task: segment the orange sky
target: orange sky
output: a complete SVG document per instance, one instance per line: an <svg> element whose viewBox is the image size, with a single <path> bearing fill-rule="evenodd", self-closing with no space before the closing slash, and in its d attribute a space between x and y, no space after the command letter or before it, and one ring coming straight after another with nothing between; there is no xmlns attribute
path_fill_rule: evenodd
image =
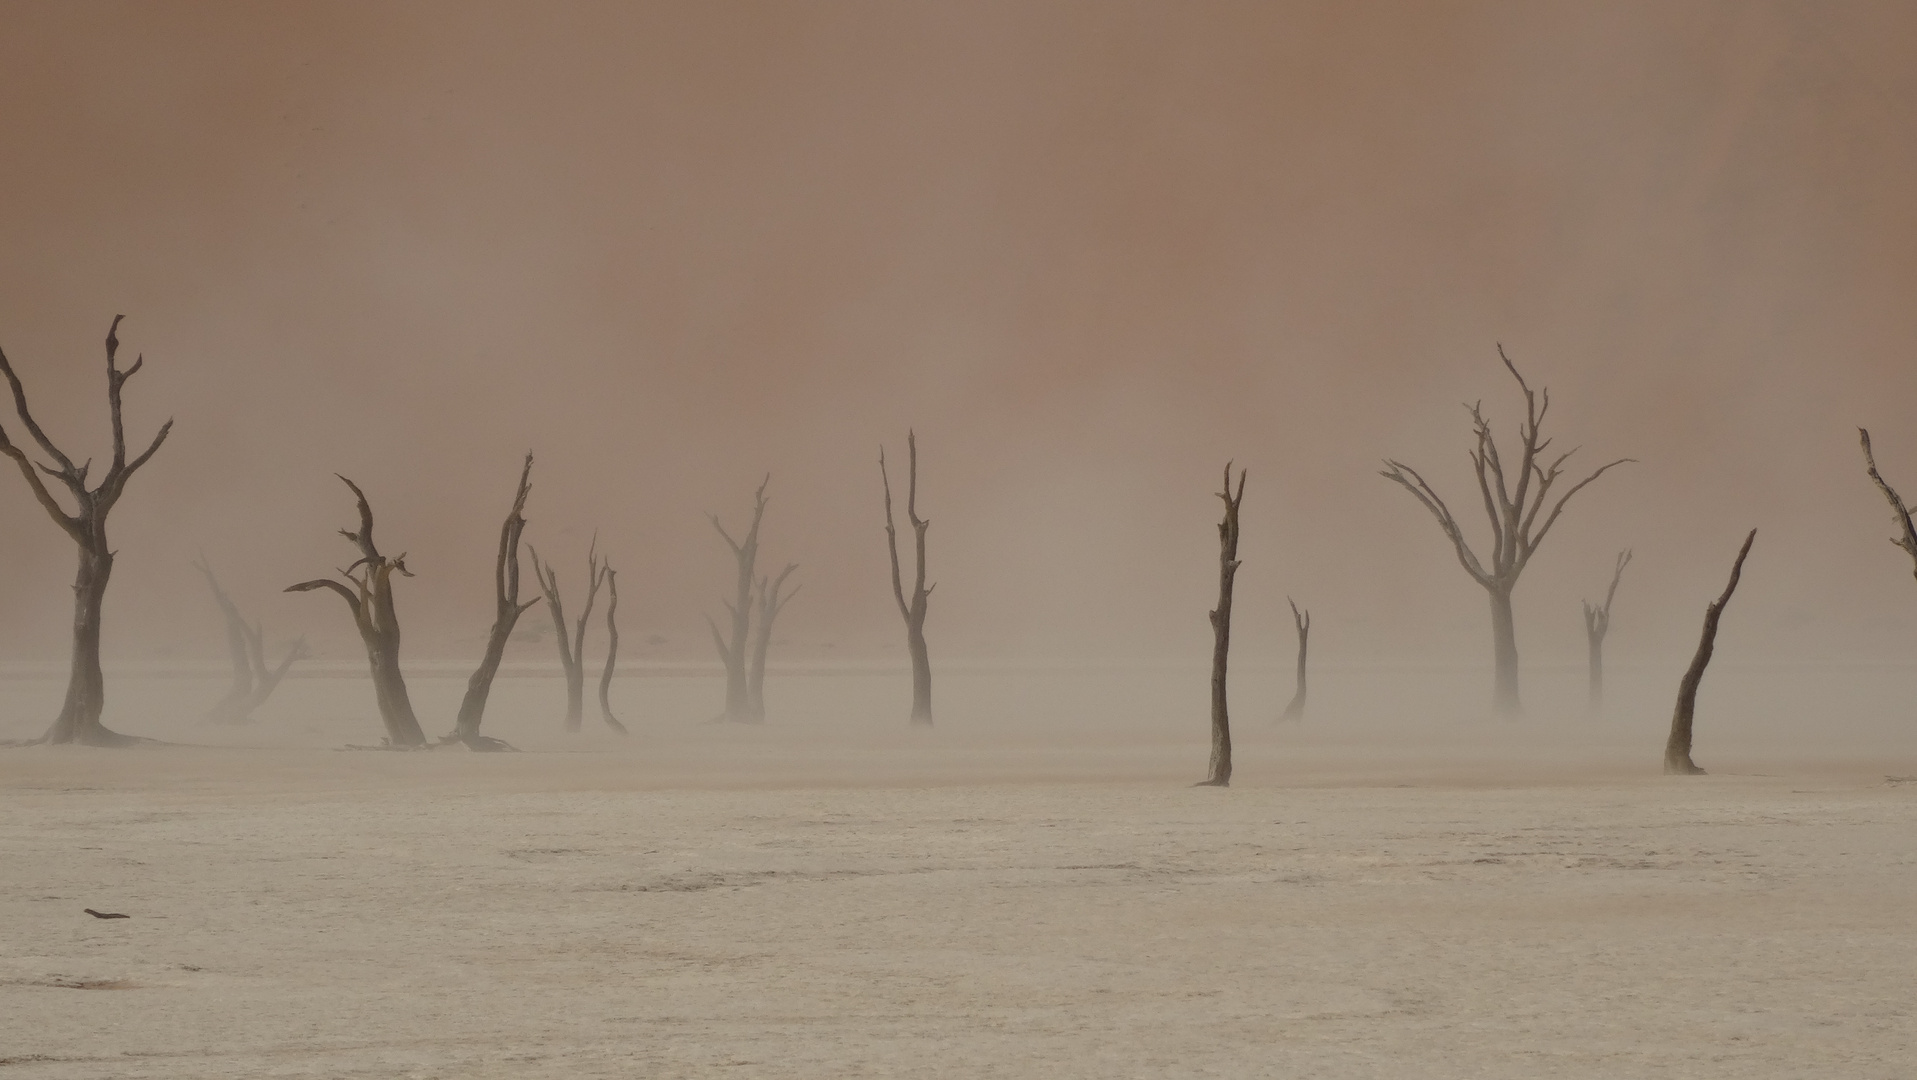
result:
<svg viewBox="0 0 1917 1080"><path fill-rule="evenodd" d="M538 453L528 538L570 566L595 528L620 569L628 642L665 637L656 655L706 659L702 615L728 586L728 559L702 514L743 515L760 474L774 473L765 558L800 561L806 590L786 615L787 656L902 657L885 568L875 454L919 430L937 592L929 631L935 656L1203 655L1216 574L1216 482L1227 457L1250 466L1239 604L1244 649L1289 650L1288 592L1318 611L1314 644L1325 659L1485 658L1485 604L1421 509L1374 473L1380 456L1403 457L1469 506L1463 401L1479 398L1506 432L1515 406L1494 342L1552 391L1559 444L1642 460L1586 491L1533 563L1517 598L1526 661L1580 661L1579 598L1602 590L1616 548L1638 550L1618 603L1614 650L1679 663L1745 529L1761 531L1725 640L1768 655L1908 657L1917 643L1917 590L1856 456L1854 427L1871 425L1884 469L1917 497L1917 64L1917 9L1903 3L1021 3L336 4L0 4L0 337L44 420L76 457L104 445L99 342L113 313L148 366L127 391L135 441L172 414L176 433L114 514L120 557L107 617L110 658L220 657L218 617L187 561L203 550L275 637L306 631L337 658L356 648L337 601L275 591L347 561L345 472L373 497L382 539L420 574L400 594L411 656L465 658L490 618L490 552L522 452ZM0 656L62 656L72 555L16 477L0 479Z"/></svg>

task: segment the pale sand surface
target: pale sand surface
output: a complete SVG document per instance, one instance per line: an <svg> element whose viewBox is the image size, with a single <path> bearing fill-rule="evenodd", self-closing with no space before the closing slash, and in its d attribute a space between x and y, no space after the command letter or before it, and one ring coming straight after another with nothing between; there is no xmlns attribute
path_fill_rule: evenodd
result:
<svg viewBox="0 0 1917 1080"><path fill-rule="evenodd" d="M950 686L955 718L933 733L900 730L896 678L786 680L786 720L755 731L686 720L712 696L710 679L630 688L635 700L666 702L624 745L598 732L557 736L542 707L550 681L504 683L497 733L542 752L502 755L327 750L377 735L358 696L313 679L253 728L225 730L122 718L125 730L238 745L116 751L29 747L0 754L0 1077L707 1076L1909 1077L1917 1074L1917 786L1884 779L1917 773L1917 738L1832 716L1786 729L1700 716L1701 779L1656 776L1656 715L1586 722L1240 725L1239 783L1227 791L1186 787L1203 772L1203 727L1149 716L1189 693L1183 676L1101 674L1060 687L1000 678ZM153 682L121 693L186 702L218 685ZM46 687L0 688L8 718L42 705ZM1073 706L1095 682L1112 700ZM420 695L457 700L456 679ZM99 922L83 906L132 915Z"/></svg>

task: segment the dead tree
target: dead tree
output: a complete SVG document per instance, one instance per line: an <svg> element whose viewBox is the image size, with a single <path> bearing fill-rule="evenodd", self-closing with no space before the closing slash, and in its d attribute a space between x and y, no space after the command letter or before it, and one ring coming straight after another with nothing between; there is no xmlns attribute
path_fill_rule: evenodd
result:
<svg viewBox="0 0 1917 1080"><path fill-rule="evenodd" d="M32 459L0 426L0 452L14 460L44 511L77 544L78 564L73 590L75 607L69 683L60 713L39 742L118 746L144 741L103 727L104 689L100 650L104 595L116 556L107 539L106 521L131 476L152 458L169 434L173 420L165 421L146 450L128 461L122 416L122 387L144 365L142 355L125 372L116 368L117 327L123 317L116 314L106 338L107 395L113 452L110 466L95 487L86 486L92 459L77 464L54 444L30 413L23 385L1 350L0 367L10 386L17 416L41 451L55 463L53 467ZM70 514L41 479L42 473L64 485L77 509Z"/></svg>
<svg viewBox="0 0 1917 1080"><path fill-rule="evenodd" d="M1903 535L1890 538L1892 543L1909 554L1913 561L1913 573L1917 575L1917 525L1913 524L1911 512L1898 494L1881 476L1875 464L1867 429L1859 428L1860 441L1867 465L1868 474L1882 492L1893 509L1893 521Z"/></svg>
<svg viewBox="0 0 1917 1080"><path fill-rule="evenodd" d="M735 598L724 603L731 617L729 638L722 634L716 624L708 617L708 624L725 669L726 689L724 720L748 723L762 722L763 717L753 712L748 669L748 651L752 601L761 524L768 501L765 492L770 480L769 473L755 492L755 504L751 523L742 541L735 541L715 513L707 516L733 554L737 568Z"/></svg>
<svg viewBox="0 0 1917 1080"><path fill-rule="evenodd" d="M880 457L892 582L895 598L904 621L913 674L912 724L929 726L933 723L929 656L924 631L929 596L937 584L926 585L926 533L930 523L916 514L916 486L917 462L915 432L908 429L908 520L915 532L915 570L913 591L908 601L903 585L891 496L883 447Z"/></svg>
<svg viewBox="0 0 1917 1080"><path fill-rule="evenodd" d="M1473 551L1448 506L1416 470L1396 460L1386 458L1381 475L1403 486L1434 516L1465 570L1489 594L1495 659L1495 705L1502 714L1515 715L1519 710L1518 660L1511 596L1526 565L1571 498L1608 470L1633 459L1621 459L1605 464L1563 493L1539 523L1540 514L1571 450L1559 455L1547 466L1540 459L1553 440L1541 437L1541 424L1550 406L1548 390L1533 392L1499 345L1498 354L1525 396L1527 415L1519 427L1520 453L1513 475L1508 476L1480 402L1466 406L1471 417L1476 446L1470 453L1491 531L1490 559L1484 561Z"/></svg>
<svg viewBox="0 0 1917 1080"><path fill-rule="evenodd" d="M1225 469L1223 489L1217 494L1225 504L1224 516L1218 527L1220 542L1220 585L1218 606L1208 614L1215 634L1211 681L1211 751L1208 779L1197 786L1228 786L1232 772L1232 753L1228 714L1227 672L1234 579L1240 563L1236 556L1239 538L1239 510L1244 490L1246 470L1241 469L1236 495L1231 489L1229 461Z"/></svg>
<svg viewBox="0 0 1917 1080"><path fill-rule="evenodd" d="M265 660L263 626L246 620L235 603L220 585L203 557L193 564L204 576L224 616L233 671L233 686L208 714L207 721L214 724L233 725L251 722L253 712L268 699L295 662L308 656L304 636L297 640L277 666L269 669Z"/></svg>
<svg viewBox="0 0 1917 1080"><path fill-rule="evenodd" d="M608 645L605 663L598 688L598 697L604 722L622 736L628 734L628 729L613 714L609 701L609 690L614 673L619 642L619 635L616 623L616 611L618 600L616 584L616 573L608 562L603 565L602 574L608 593L608 603L606 614Z"/></svg>
<svg viewBox="0 0 1917 1080"><path fill-rule="evenodd" d="M763 722L765 717L764 684L766 664L774 623L778 615L798 590L799 585L789 592L783 592L783 585L787 577L797 569L797 564L788 564L776 579L760 578L758 582L755 607L757 616L753 634L753 646L748 681L748 700L755 722Z"/></svg>
<svg viewBox="0 0 1917 1080"><path fill-rule="evenodd" d="M598 592L605 580L605 564L596 554L596 536L589 550L587 583L588 589L583 608L569 636L556 569L549 563L543 563L529 544L528 550L554 625L567 692L566 732L575 733L581 729L583 710L584 676L584 643L590 615Z"/></svg>
<svg viewBox="0 0 1917 1080"><path fill-rule="evenodd" d="M1282 714L1282 720L1293 721L1302 720L1305 708L1307 695L1306 669L1308 638L1310 627L1310 616L1308 611L1301 611L1289 596L1288 599L1294 618L1298 643L1296 663L1295 693Z"/></svg>
<svg viewBox="0 0 1917 1080"><path fill-rule="evenodd" d="M348 605L367 652L378 705L387 734L387 745L394 748L424 747L426 740L413 709L400 664L401 635L393 599L392 575L414 576L405 566L405 552L393 559L380 554L373 539L373 514L362 490L348 478L338 476L356 496L360 521L359 531L343 529L339 532L359 549L360 558L339 573L352 587L330 578L305 581L288 587L286 592L302 592L328 588L342 597Z"/></svg>
<svg viewBox="0 0 1917 1080"><path fill-rule="evenodd" d="M1611 607L1623 570L1632 557L1632 551L1627 549L1619 553L1616 561L1613 578L1602 605L1593 605L1587 601L1583 602L1583 615L1587 636L1589 672L1588 700L1592 710L1601 707L1603 694L1603 645L1608 631Z"/></svg>
<svg viewBox="0 0 1917 1080"><path fill-rule="evenodd" d="M1664 773L1669 774L1696 775L1705 773L1691 759L1695 698L1701 680L1714 651L1714 643L1721 615L1739 582L1743 565L1754 540L1756 530L1752 529L1735 559L1728 583L1720 596L1707 606L1699 646L1690 665L1681 681L1664 758Z"/></svg>
<svg viewBox="0 0 1917 1080"><path fill-rule="evenodd" d="M526 525L523 512L530 490L530 472L534 456L529 452L525 457L512 506L502 523L495 567L496 614L481 661L471 676L457 716L455 729L441 743L457 741L476 751L499 751L512 749L504 741L479 734L492 685L503 657L504 650L520 616L537 602L537 598L522 603L519 599L521 574L518 556L521 536Z"/></svg>

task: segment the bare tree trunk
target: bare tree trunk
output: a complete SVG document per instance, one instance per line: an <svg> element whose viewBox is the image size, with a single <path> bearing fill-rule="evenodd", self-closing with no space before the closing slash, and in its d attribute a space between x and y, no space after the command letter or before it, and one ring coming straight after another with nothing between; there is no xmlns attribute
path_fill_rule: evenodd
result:
<svg viewBox="0 0 1917 1080"><path fill-rule="evenodd" d="M727 676L724 720L754 724L763 720L753 712L749 677L748 652L752 601L761 524L768 501L765 493L770 477L768 473L755 494L755 505L751 524L742 541L734 541L715 514L707 515L734 555L737 571L734 599L724 602L731 616L729 638L722 636L716 624L707 618Z"/></svg>
<svg viewBox="0 0 1917 1080"><path fill-rule="evenodd" d="M492 685L511 634L519 617L539 600L535 599L521 603L519 599L521 573L518 558L520 539L526 524L522 513L530 492L530 472L534 457L529 451L525 458L512 506L502 523L495 567L496 613L480 663L471 676L457 716L455 730L442 742L457 741L476 751L499 751L513 749L504 741L481 735L480 729Z"/></svg>
<svg viewBox="0 0 1917 1080"><path fill-rule="evenodd" d="M798 590L796 586L791 593L783 593L783 584L787 577L797 569L797 564L789 564L776 579L759 578L756 608L757 615L748 685L749 706L756 722L764 723L765 716L764 681L773 627L777 616L785 605Z"/></svg>
<svg viewBox="0 0 1917 1080"><path fill-rule="evenodd" d="M910 723L927 727L933 724L931 697L932 683L928 649L924 633L929 597L937 583L927 584L926 535L930 522L916 514L916 431L908 430L909 471L907 508L909 521L915 532L915 584L909 601L904 589L883 446L880 455L888 543L894 595L905 624L913 677L913 700Z"/></svg>
<svg viewBox="0 0 1917 1080"><path fill-rule="evenodd" d="M415 714L400 665L401 636L393 598L391 577L394 572L411 577L404 564L405 554L389 559L378 552L373 539L373 515L364 493L349 478L339 477L356 495L360 518L359 531L340 530L361 552L361 558L341 573L355 587L351 588L334 579L315 579L287 587L288 593L330 589L347 601L368 654L370 671L389 746L396 748L423 747L427 742Z"/></svg>
<svg viewBox="0 0 1917 1080"><path fill-rule="evenodd" d="M1308 611L1300 611L1295 602L1288 598L1294 618L1298 642L1296 664L1295 691L1281 718L1290 721L1301 721L1304 713L1307 697L1307 653L1310 618Z"/></svg>
<svg viewBox="0 0 1917 1080"><path fill-rule="evenodd" d="M1911 512L1900 496L1880 474L1875 463L1868 430L1859 428L1860 442L1867 464L1867 473L1883 494L1893 509L1894 522L1898 528L1899 535L1891 538L1892 544L1905 551L1913 560L1913 573L1917 575L1917 522L1913 522Z"/></svg>
<svg viewBox="0 0 1917 1080"><path fill-rule="evenodd" d="M1705 773L1691 759L1695 698L1701 680L1714 651L1714 643L1721 615L1739 582L1743 566L1757 531L1753 529L1747 536L1735 560L1727 586L1717 600L1707 606L1698 649L1681 682L1665 752L1664 769L1665 774L1695 775Z"/></svg>
<svg viewBox="0 0 1917 1080"><path fill-rule="evenodd" d="M616 611L618 600L616 584L616 573L607 562L603 566L602 573L609 596L606 617L608 646L605 663L598 687L598 697L603 719L606 724L622 736L629 734L628 729L613 714L609 701L609 690L614 674L619 642L619 634L616 622Z"/></svg>
<svg viewBox="0 0 1917 1080"><path fill-rule="evenodd" d="M542 563L534 550L528 545L533 560L536 577L539 581L555 628L567 693L567 709L564 728L569 733L577 733L582 726L584 691L584 643L588 620L598 592L603 583L603 562L596 556L596 535L589 551L588 570L588 592L583 609L572 630L568 629L556 571L550 563Z"/></svg>
<svg viewBox="0 0 1917 1080"><path fill-rule="evenodd" d="M1518 664L1511 596L1524 568L1571 498L1608 470L1632 459L1620 459L1604 465L1565 491L1544 515L1547 498L1571 452L1559 454L1546 466L1542 456L1552 440L1541 437L1541 424L1550 406L1548 390L1532 391L1499 345L1499 358L1518 384L1526 400L1526 419L1518 426L1520 457L1509 477L1480 404L1468 405L1476 442L1471 457L1491 532L1488 562L1472 549L1449 507L1417 471L1397 460L1386 459L1381 475L1403 486L1434 516L1467 573L1488 593L1491 607L1495 663L1494 705L1504 715L1519 713Z"/></svg>
<svg viewBox="0 0 1917 1080"><path fill-rule="evenodd" d="M1603 645L1608 632L1611 608L1623 570L1633 556L1631 550L1625 549L1617 558L1613 577L1603 605L1583 604L1583 615L1587 634L1589 669L1588 701L1593 714L1601 709L1603 694Z"/></svg>
<svg viewBox="0 0 1917 1080"><path fill-rule="evenodd" d="M1493 588L1488 590L1492 621L1495 664L1495 688L1494 707L1502 715L1512 719L1520 714L1518 660L1511 596L1509 588Z"/></svg>
<svg viewBox="0 0 1917 1080"><path fill-rule="evenodd" d="M1214 649L1211 680L1211 751L1208 779L1197 786L1229 786L1232 770L1232 752L1228 713L1227 672L1234 579L1241 562L1236 557L1239 538L1239 512L1247 472L1241 468L1236 495L1231 489L1229 462L1224 471L1224 487L1218 495L1225 503L1224 517L1219 525L1220 549L1220 588L1218 606L1209 613L1214 633Z"/></svg>
<svg viewBox="0 0 1917 1080"><path fill-rule="evenodd" d="M34 460L0 428L0 452L14 460L44 511L77 544L78 558L74 588L75 607L69 684L61 712L39 742L118 746L150 741L118 734L103 726L104 683L99 654L104 597L115 557L106 535L106 521L130 477L155 454L171 430L171 419L162 426L146 450L128 461L122 414L122 385L143 367L143 356L123 372L116 367L117 327L124 317L116 314L106 339L107 396L113 449L111 463L97 486L86 487L92 460L77 464L54 444L30 413L23 385L1 350L0 371L9 383L17 416L42 452L54 461L52 467ZM41 479L43 474L61 482L78 508L69 514Z"/></svg>
<svg viewBox="0 0 1917 1080"><path fill-rule="evenodd" d="M277 668L269 670L265 661L263 628L248 623L237 606L219 584L209 565L203 558L193 565L204 575L224 617L234 673L233 686L209 713L207 719L210 723L231 725L251 722L252 712L269 698L293 663L307 656L304 637L295 642Z"/></svg>

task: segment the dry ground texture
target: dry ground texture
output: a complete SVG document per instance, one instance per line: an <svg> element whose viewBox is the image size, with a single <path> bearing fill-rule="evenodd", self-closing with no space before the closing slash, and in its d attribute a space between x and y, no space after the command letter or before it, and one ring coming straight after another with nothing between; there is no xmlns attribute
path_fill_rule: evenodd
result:
<svg viewBox="0 0 1917 1080"><path fill-rule="evenodd" d="M360 753L328 749L377 730L359 683L308 679L253 728L235 731L117 718L122 729L230 745L106 752L64 747L0 750L0 1078L658 1076L1910 1077L1917 1074L1917 782L1917 736L1825 715L1791 720L1790 694L1752 674L1750 717L1700 716L1701 779L1657 776L1659 716L1534 718L1512 726L1447 717L1386 724L1333 715L1285 730L1245 717L1236 785L1203 790L1202 671L957 676L938 730L907 732L898 676L780 679L775 722L762 730L698 724L717 688L712 678L628 680L634 739L559 737L555 679L504 682L496 732L543 753ZM135 679L116 689L170 709L218 684ZM8 720L39 707L47 688L17 679L0 691ZM1376 677L1332 674L1322 693L1356 698ZM423 700L458 694L427 679Z"/></svg>

